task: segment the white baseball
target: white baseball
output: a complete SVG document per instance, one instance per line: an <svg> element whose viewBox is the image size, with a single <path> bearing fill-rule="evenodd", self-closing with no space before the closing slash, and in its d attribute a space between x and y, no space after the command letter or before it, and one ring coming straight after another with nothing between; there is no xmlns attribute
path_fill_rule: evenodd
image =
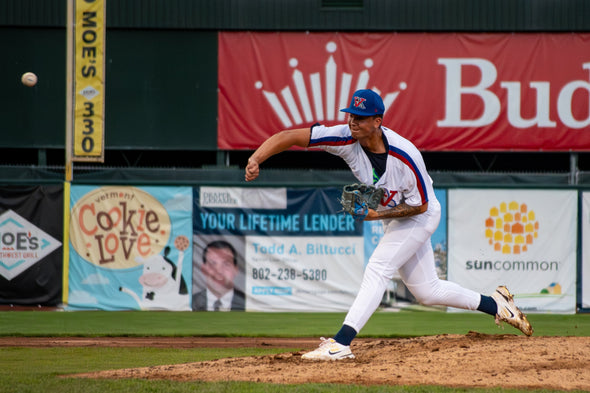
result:
<svg viewBox="0 0 590 393"><path fill-rule="evenodd" d="M37 75L31 72L27 72L22 75L21 80L23 84L29 87L35 86L38 80Z"/></svg>

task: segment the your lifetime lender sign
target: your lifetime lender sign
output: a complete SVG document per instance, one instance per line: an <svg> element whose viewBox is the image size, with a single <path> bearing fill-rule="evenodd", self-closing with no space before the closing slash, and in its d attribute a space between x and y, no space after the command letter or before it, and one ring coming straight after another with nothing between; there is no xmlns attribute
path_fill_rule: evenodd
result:
<svg viewBox="0 0 590 393"><path fill-rule="evenodd" d="M362 223L343 213L338 200L341 190L334 188L311 189L271 188L241 188L201 187L194 190L195 197L193 231L196 238L215 235L239 245L238 249L243 250L245 285L246 311L346 311L360 287L364 264L364 240Z"/></svg>

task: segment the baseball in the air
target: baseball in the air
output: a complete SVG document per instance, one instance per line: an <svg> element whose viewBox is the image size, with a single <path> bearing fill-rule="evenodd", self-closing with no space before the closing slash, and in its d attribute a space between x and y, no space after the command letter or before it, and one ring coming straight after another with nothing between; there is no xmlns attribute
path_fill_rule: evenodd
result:
<svg viewBox="0 0 590 393"><path fill-rule="evenodd" d="M30 87L35 86L38 80L37 75L31 72L27 72L22 75L21 80L24 85Z"/></svg>

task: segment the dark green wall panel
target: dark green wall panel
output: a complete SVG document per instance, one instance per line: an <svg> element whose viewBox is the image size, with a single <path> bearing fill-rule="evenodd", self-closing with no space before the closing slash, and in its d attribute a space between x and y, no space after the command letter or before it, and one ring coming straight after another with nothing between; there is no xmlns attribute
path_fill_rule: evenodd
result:
<svg viewBox="0 0 590 393"><path fill-rule="evenodd" d="M65 31L58 29L26 28L0 28L0 52L2 56L0 63L0 147L58 147L64 145L65 137L65 45ZM36 72L39 81L35 87L25 87L20 80L22 74L28 71Z"/></svg>
<svg viewBox="0 0 590 393"><path fill-rule="evenodd" d="M213 32L137 30L114 30L107 33L107 90L106 147L123 148L217 150L217 34Z"/></svg>
<svg viewBox="0 0 590 393"><path fill-rule="evenodd" d="M52 27L64 27L66 18L67 0L0 0L0 26L34 26L41 27L45 26Z"/></svg>
<svg viewBox="0 0 590 393"><path fill-rule="evenodd" d="M365 0L345 1L299 0L107 0L107 26L117 28L197 29L226 30L311 30L414 31L590 31L590 5L588 0ZM66 0L0 0L0 25L20 25L65 27Z"/></svg>
<svg viewBox="0 0 590 393"><path fill-rule="evenodd" d="M108 30L106 41L106 107L105 140L106 148L154 149L217 150L217 36L216 32L136 30ZM65 142L65 30L46 28L0 28L0 50L4 58L0 65L0 147L62 148ZM40 79L35 87L29 88L21 85L20 76L27 71L34 71Z"/></svg>

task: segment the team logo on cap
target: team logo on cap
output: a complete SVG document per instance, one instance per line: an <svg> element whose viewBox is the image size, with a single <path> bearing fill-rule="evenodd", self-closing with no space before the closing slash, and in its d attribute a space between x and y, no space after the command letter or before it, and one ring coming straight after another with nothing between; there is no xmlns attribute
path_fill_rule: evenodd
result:
<svg viewBox="0 0 590 393"><path fill-rule="evenodd" d="M355 96L354 97L354 106L357 108L364 109L362 110L366 109L366 107L364 103L366 102L366 99L361 97Z"/></svg>

